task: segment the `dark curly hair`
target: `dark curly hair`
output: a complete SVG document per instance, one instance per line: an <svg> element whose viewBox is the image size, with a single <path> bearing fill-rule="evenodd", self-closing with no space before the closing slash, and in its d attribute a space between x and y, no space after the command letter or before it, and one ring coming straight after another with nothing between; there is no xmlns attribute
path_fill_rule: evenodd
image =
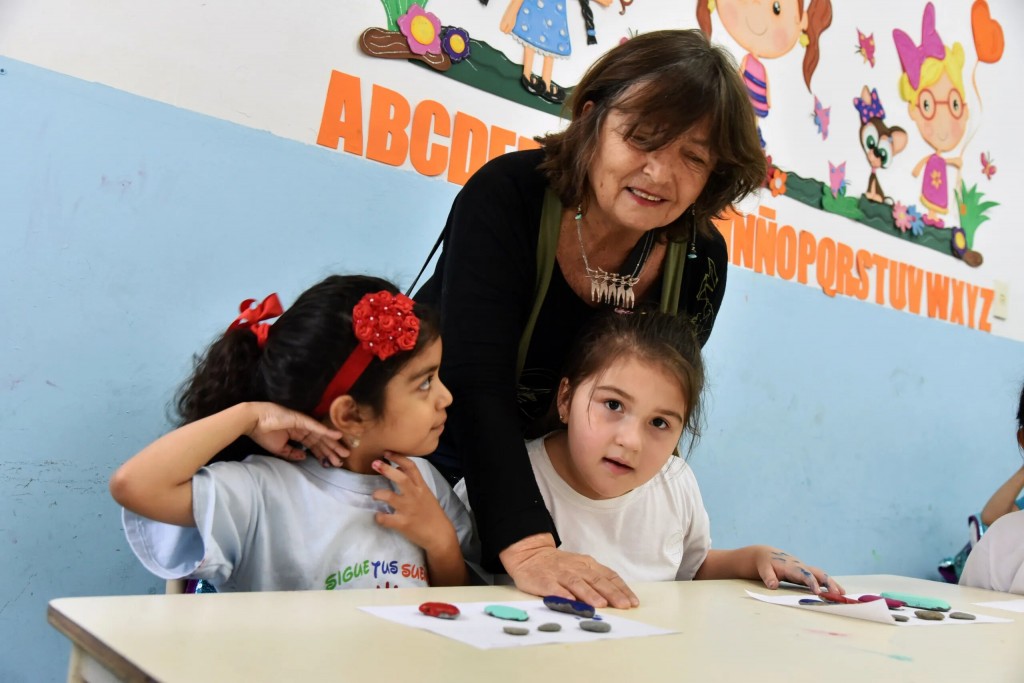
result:
<svg viewBox="0 0 1024 683"><path fill-rule="evenodd" d="M694 229L710 234L714 229L709 219L720 216L723 211L764 184L767 164L760 143L755 116L735 61L725 49L711 44L705 35L696 29L655 31L636 36L607 52L590 67L572 93L570 101L572 120L564 131L537 138L546 152L541 167L564 206L586 205L590 192L589 168L600 143L600 130L607 115L614 108L633 119L624 136L641 149L652 150L661 148L695 126L708 123L708 146L714 158L714 167L694 206L666 229L669 239L687 239Z"/></svg>
<svg viewBox="0 0 1024 683"><path fill-rule="evenodd" d="M399 291L392 283L376 277L357 275L342 276L334 275L309 288L272 324L264 348L259 347L256 336L246 327L226 331L203 354L195 356L193 373L179 390L175 402L179 424L191 423L245 401L269 401L306 414L312 414L327 386L356 345L352 322L352 309L365 294L384 290L394 294ZM374 360L347 393L360 404L379 414L383 411L386 385L416 353L439 336L439 326L436 314L423 304L416 304L414 310L422 323L414 350L398 353L383 361ZM235 460L260 451L248 438L243 438L221 453L215 460Z"/></svg>

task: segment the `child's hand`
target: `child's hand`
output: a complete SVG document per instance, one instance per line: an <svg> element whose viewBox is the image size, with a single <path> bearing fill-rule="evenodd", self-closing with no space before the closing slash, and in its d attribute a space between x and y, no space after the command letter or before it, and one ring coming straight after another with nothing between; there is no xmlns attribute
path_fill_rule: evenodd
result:
<svg viewBox="0 0 1024 683"><path fill-rule="evenodd" d="M311 417L269 402L255 402L248 405L252 413L253 423L244 434L250 438L269 452L287 460L302 460L307 456L303 450L292 445L296 441L321 456L331 460L338 459L338 465L349 453L340 442L342 434L327 427Z"/></svg>
<svg viewBox="0 0 1024 683"><path fill-rule="evenodd" d="M838 583L819 568L805 565L801 560L778 549L767 546L759 546L756 557L757 570L765 585L771 589L777 589L780 580L806 585L815 593L826 591L842 594L846 592Z"/></svg>
<svg viewBox="0 0 1024 683"><path fill-rule="evenodd" d="M376 514L376 522L383 527L396 530L411 542L424 549L427 554L449 550L453 544L458 549L458 540L454 527L435 496L423 479L419 470L409 458L388 453L388 457L396 466L392 466L381 460L373 461L373 469L395 484L398 490L380 489L374 492L373 498L390 506L395 511L391 513L380 512Z"/></svg>

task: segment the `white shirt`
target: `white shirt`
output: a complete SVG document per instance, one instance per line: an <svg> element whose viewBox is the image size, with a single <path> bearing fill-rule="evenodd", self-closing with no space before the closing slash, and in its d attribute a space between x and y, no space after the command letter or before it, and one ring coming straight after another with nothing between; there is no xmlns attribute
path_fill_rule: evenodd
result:
<svg viewBox="0 0 1024 683"><path fill-rule="evenodd" d="M269 456L251 456L244 461L218 463L202 468L192 479L195 527L180 527L150 520L127 510L122 513L125 532L132 549L145 567L162 579L191 578L209 580L219 592L246 591L416 587L428 586L424 551L397 532L378 526L374 514L391 510L371 497L374 490L393 487L385 477L321 467L314 457L295 463ZM411 458L455 527L463 552L470 556L475 553L470 515L440 474L425 459Z"/></svg>
<svg viewBox="0 0 1024 683"><path fill-rule="evenodd" d="M1004 515L995 521L982 536L968 556L960 581L962 585L1024 595L1024 509Z"/></svg>
<svg viewBox="0 0 1024 683"><path fill-rule="evenodd" d="M589 555L616 572L628 583L644 581L690 580L703 563L711 546L710 524L694 474L683 458L672 457L652 480L620 497L604 500L592 500L575 491L554 470L544 444L544 437L527 442L527 449L539 488L561 539L560 549Z"/></svg>

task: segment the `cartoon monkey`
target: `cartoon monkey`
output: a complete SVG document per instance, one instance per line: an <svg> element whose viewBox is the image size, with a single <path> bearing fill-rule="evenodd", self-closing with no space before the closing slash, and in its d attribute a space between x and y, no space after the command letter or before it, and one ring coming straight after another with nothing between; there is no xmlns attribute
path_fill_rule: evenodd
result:
<svg viewBox="0 0 1024 683"><path fill-rule="evenodd" d="M854 99L854 105L860 114L862 124L859 132L861 145L871 168L871 174L868 181L867 189L864 195L868 200L880 203L888 201L877 177L878 170L888 167L893 157L907 146L908 136L905 130L897 126L888 127L884 122L885 113L875 89L870 90L865 86L860 97Z"/></svg>

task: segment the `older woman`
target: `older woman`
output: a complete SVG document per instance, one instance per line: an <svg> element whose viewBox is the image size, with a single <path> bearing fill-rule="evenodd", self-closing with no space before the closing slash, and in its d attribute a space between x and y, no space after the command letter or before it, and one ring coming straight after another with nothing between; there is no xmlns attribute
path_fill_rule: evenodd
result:
<svg viewBox="0 0 1024 683"><path fill-rule="evenodd" d="M700 31L674 30L642 34L609 51L590 68L571 95L572 121L564 131L541 138L542 149L505 154L484 165L467 183L454 202L444 232L444 250L435 271L416 298L440 305L445 349L441 373L454 396L445 437L433 462L448 473L464 471L470 501L478 522L485 569L507 572L521 590L539 595L556 594L619 608L638 604L636 597L616 574L591 558L558 550L558 536L538 490L524 444L524 432L548 411L569 345L584 322L605 306L630 308L638 301L660 302L662 309L690 316L706 342L725 292L727 248L710 219L761 185L766 173L753 113L735 63L724 49L712 46Z"/></svg>

